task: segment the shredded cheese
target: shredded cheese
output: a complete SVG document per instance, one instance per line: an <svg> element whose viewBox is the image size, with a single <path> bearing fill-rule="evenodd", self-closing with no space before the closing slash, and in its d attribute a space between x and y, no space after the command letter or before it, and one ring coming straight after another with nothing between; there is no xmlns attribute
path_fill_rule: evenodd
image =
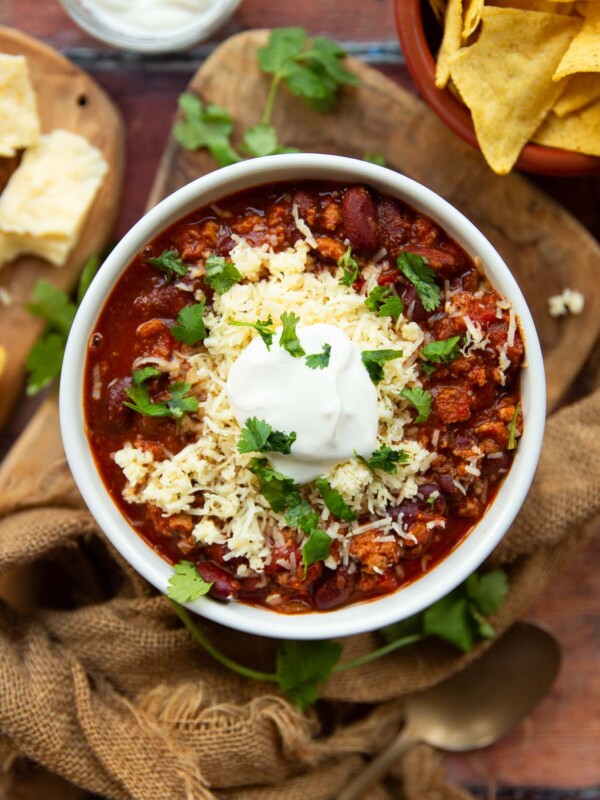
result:
<svg viewBox="0 0 600 800"><path fill-rule="evenodd" d="M548 297L549 311L550 315L554 317L564 316L568 314L578 315L582 313L585 303L584 296L578 291L567 288L560 294Z"/></svg>

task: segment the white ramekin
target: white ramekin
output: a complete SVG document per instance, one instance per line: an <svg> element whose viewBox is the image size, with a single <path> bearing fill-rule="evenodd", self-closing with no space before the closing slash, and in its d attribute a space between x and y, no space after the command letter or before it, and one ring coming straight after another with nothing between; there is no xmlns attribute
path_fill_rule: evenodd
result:
<svg viewBox="0 0 600 800"><path fill-rule="evenodd" d="M78 26L95 38L117 48L151 54L167 53L187 48L207 39L226 22L239 6L241 0L214 0L213 4L192 23L183 28L164 32L158 35L144 34L141 30L138 35L133 35L112 25L103 17L94 13L93 3L87 3L80 0L59 0L65 11Z"/></svg>
<svg viewBox="0 0 600 800"><path fill-rule="evenodd" d="M524 429L512 467L487 513L464 540L440 563L416 581L390 595L327 612L315 612L291 616L236 602L225 604L207 597L187 605L191 610L231 628L265 636L292 639L317 639L345 636L379 628L419 612L455 588L484 561L509 528L521 506L530 486L540 453L545 421L545 380L541 349L529 308L510 270L488 240L457 210L432 191L402 175L371 163L331 155L291 154L249 160L213 172L181 188L148 212L111 252L88 291L76 315L67 344L60 387L60 413L63 441L68 461L83 498L106 535L123 557L161 592L165 592L173 569L130 527L111 498L98 474L86 435L83 408L83 379L88 341L103 306L117 279L144 245L164 229L188 213L238 191L274 182L307 179L339 181L348 184L360 182L404 201L431 217L472 256L479 258L492 285L511 302L519 318L525 342L526 365L521 380Z"/></svg>

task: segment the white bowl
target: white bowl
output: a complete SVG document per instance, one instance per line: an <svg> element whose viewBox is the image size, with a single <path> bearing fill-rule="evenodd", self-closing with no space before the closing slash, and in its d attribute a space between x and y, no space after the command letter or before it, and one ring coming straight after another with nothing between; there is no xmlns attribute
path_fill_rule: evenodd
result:
<svg viewBox="0 0 600 800"><path fill-rule="evenodd" d="M194 22L182 27L155 35L141 31L134 35L111 24L110 19L93 11L93 3L88 4L83 0L60 0L62 6L74 22L93 37L110 45L122 49L154 54L171 52L187 48L207 39L226 22L239 6L241 0L213 0L213 5L199 15Z"/></svg>
<svg viewBox="0 0 600 800"><path fill-rule="evenodd" d="M123 557L163 594L173 570L129 525L108 493L96 469L85 431L83 408L83 379L88 341L103 306L117 279L145 244L152 240L158 233L188 213L238 191L274 182L304 179L333 180L350 184L360 182L404 201L431 217L473 257L478 256L492 285L511 302L520 321L525 343L526 364L521 380L524 429L511 469L484 517L447 557L415 582L388 595L329 611L289 616L239 602L225 604L207 597L186 605L190 609L211 620L236 629L265 636L292 639L318 639L345 636L377 629L423 610L456 587L483 562L505 534L522 505L534 475L542 443L545 420L545 383L542 353L530 311L512 274L492 245L458 210L427 188L391 170L362 161L330 155L290 154L249 160L213 172L181 188L148 212L112 251L90 287L77 313L67 344L60 387L60 412L63 441L68 461L83 498L104 532Z"/></svg>

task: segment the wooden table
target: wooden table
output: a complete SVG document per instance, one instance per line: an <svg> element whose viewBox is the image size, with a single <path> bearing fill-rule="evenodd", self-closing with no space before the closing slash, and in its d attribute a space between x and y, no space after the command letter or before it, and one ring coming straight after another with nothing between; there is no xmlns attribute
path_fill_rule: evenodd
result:
<svg viewBox="0 0 600 800"><path fill-rule="evenodd" d="M51 44L88 71L108 90L120 109L127 128L127 167L123 205L115 236L122 236L142 213L160 155L167 138L177 98L200 63L223 38L247 28L301 25L311 33L327 35L340 41L350 53L374 65L414 92L396 37L391 0L306 0L301 4L271 0L244 0L236 15L214 39L190 51L157 57L144 57L112 50L90 38L73 25L56 0L1 0L0 25L14 26ZM480 753L446 759L447 774L470 786L478 797L518 800L600 800L600 582L597 565L600 561L600 531L596 533L552 587L537 602L530 617L549 626L561 641L565 655L564 672L552 693L528 720L499 744ZM583 179L536 177L534 182L562 203L600 240L600 177ZM0 437L0 457L7 451L37 404L21 402Z"/></svg>

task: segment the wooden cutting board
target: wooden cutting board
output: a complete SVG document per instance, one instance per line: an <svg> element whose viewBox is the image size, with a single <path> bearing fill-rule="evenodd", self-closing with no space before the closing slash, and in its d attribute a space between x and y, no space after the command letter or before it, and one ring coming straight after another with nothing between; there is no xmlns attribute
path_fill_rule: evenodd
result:
<svg viewBox="0 0 600 800"><path fill-rule="evenodd" d="M323 115L306 107L303 102L281 88L273 120L283 144L307 151L362 157L368 150L384 154L390 167L430 187L462 211L493 243L517 278L531 309L543 347L547 374L549 411L555 408L583 366L600 334L600 245L568 212L516 173L502 178L491 172L480 155L449 131L424 103L373 68L349 58L349 68L361 78L361 88L345 91L335 112ZM259 123L271 80L258 69L255 49L266 42L267 31L250 31L230 38L209 57L190 82L189 88L205 101L225 106L236 123L236 140L238 144L244 127ZM150 196L150 206L191 180L216 168L208 153L183 151L172 138L167 147ZM548 297L566 288L578 289L585 295L586 307L582 316L554 319L548 314Z"/></svg>
<svg viewBox="0 0 600 800"><path fill-rule="evenodd" d="M58 268L39 258L24 256L0 269L0 287L7 291L11 301L9 306L0 305L0 345L6 349L8 356L6 367L0 379L0 425L4 422L22 387L25 360L32 345L43 327L43 322L31 316L23 306L29 300L34 286L39 279L46 279L63 290L73 290L85 260L92 254L103 250L108 243L118 210L122 183L124 155L124 131L118 111L103 90L86 74L51 48L30 37L12 29L0 27L0 53L27 56L32 82L36 93L43 134L60 127L82 135L101 151L110 169L88 214L78 242L64 267ZM16 167L17 159L0 159L0 192Z"/></svg>

